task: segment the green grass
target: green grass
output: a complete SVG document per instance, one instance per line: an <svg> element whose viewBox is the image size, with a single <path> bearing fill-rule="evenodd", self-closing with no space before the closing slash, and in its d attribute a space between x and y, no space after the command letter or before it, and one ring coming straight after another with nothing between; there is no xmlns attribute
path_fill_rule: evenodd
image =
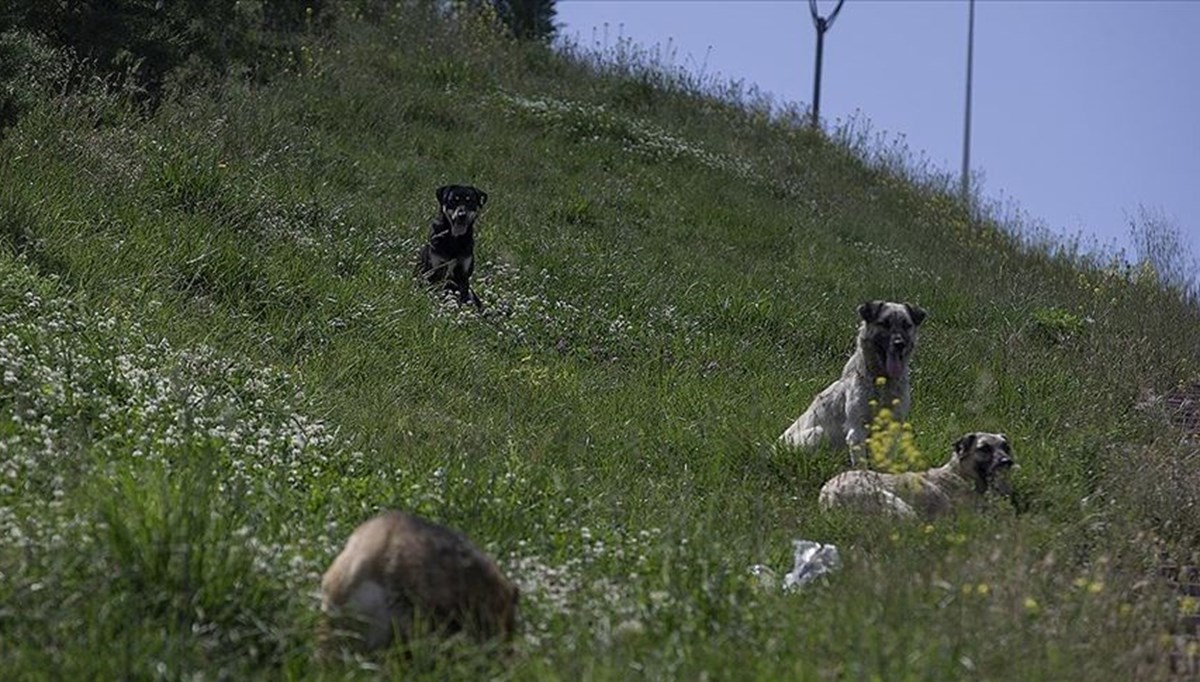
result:
<svg viewBox="0 0 1200 682"><path fill-rule="evenodd" d="M0 139L0 540L0 655L7 678L374 677L376 668L414 678L623 679L1131 679L1165 674L1160 638L1173 626L1173 601L1152 576L1161 550L1182 561L1198 550L1199 523L1185 511L1200 495L1174 473L1196 460L1159 412L1133 409L1145 391L1160 393L1197 374L1197 311L1153 283L1022 241L990 221L975 221L948 195L853 148L663 77L612 72L507 41L469 17L458 23L412 11L369 23L344 20L330 38L306 44L302 66L264 85L230 82L168 99L152 116L126 109L115 96L42 100ZM1020 513L1003 506L926 526L819 512L815 495L841 459L776 451L772 441L840 370L853 340L856 304L871 297L911 301L930 310L913 367L915 443L935 461L967 430L1005 430L1015 445ZM494 554L523 590L519 653L507 664L467 647L426 642L411 654L319 668L311 661L318 577L354 525L384 507L407 508L460 529ZM428 294L410 279L414 252L435 209L434 187L468 181L490 192L476 247L481 315ZM759 585L749 566L789 570L794 537L838 544L845 566L827 581L789 595Z"/></svg>

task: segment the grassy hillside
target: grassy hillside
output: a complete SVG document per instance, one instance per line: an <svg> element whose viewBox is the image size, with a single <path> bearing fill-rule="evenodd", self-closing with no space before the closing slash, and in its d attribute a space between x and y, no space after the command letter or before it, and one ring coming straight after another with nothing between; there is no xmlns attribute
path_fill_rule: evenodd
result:
<svg viewBox="0 0 1200 682"><path fill-rule="evenodd" d="M1190 561L1200 545L1198 457L1153 398L1198 375L1198 314L1148 278L1031 248L946 197L825 138L646 72L611 73L507 40L477 16L448 20L411 7L367 21L344 17L297 52L296 66L263 85L231 79L169 97L151 114L103 91L37 99L0 140L0 577L0 655L7 679L373 677L379 669L411 678L624 679L1124 679L1165 675L1167 638L1184 603L1155 578L1161 561ZM856 326L855 305L872 297L917 302L931 312L913 361L916 446L936 465L966 430L1005 430L1020 462L1017 503L924 526L820 512L815 505L820 483L843 467L840 455L778 452L772 442L843 366ZM494 554L523 590L520 652L507 664L461 646L317 669L311 660L317 579L353 526L383 507L408 508L461 529ZM435 210L434 187L451 182L476 183L492 196L480 227L476 273L483 313L442 300L412 283L413 255ZM749 574L753 563L788 571L794 537L838 544L845 566L827 582L785 595Z"/></svg>

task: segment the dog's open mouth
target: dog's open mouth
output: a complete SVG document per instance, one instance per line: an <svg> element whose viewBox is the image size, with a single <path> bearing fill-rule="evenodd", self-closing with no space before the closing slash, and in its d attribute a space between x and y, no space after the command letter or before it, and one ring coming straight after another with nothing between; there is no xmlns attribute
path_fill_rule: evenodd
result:
<svg viewBox="0 0 1200 682"><path fill-rule="evenodd" d="M470 225L465 221L461 222L453 221L451 223L451 232L454 237L461 237L466 233Z"/></svg>
<svg viewBox="0 0 1200 682"><path fill-rule="evenodd" d="M1013 468L1013 464L1010 460L994 466L991 472L991 487L999 494L1003 496L1009 496L1012 492L1011 481L1010 483L1009 476Z"/></svg>
<svg viewBox="0 0 1200 682"><path fill-rule="evenodd" d="M885 370L889 378L898 379L904 375L905 363L903 356L902 349L895 346L889 346L886 355Z"/></svg>

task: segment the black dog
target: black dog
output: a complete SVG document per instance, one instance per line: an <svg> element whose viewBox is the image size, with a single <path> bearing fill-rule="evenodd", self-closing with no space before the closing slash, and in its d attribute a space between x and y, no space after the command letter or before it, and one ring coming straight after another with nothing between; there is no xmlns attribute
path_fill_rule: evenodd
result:
<svg viewBox="0 0 1200 682"><path fill-rule="evenodd" d="M424 278L430 286L443 281L445 289L456 293L461 303L472 303L477 307L481 307L481 301L470 288L469 280L474 268L474 240L473 227L482 207L487 202L487 193L472 186L449 185L437 188L436 195L439 205L439 213L431 226L428 241L420 250L416 274Z"/></svg>

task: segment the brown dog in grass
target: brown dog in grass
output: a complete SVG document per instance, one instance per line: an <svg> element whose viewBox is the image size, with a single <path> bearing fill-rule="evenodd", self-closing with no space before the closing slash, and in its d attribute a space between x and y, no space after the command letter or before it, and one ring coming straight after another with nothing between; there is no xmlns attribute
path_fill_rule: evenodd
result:
<svg viewBox="0 0 1200 682"><path fill-rule="evenodd" d="M363 652L389 646L396 638L404 642L413 636L415 627L426 626L429 632L447 636L461 632L481 642L495 639L510 640L515 631L519 589L501 573L496 564L461 534L411 514L390 510L363 523L351 534L344 548L323 576L321 583L323 622L319 645L324 657L341 644Z"/></svg>
<svg viewBox="0 0 1200 682"><path fill-rule="evenodd" d="M1008 439L1004 434L974 432L965 435L954 443L953 453L946 464L926 471L892 474L861 470L846 471L826 482L820 491L819 502L822 508L852 508L890 514L904 518L932 518L981 499L991 489L1004 496L1012 495L1007 475L1015 465Z"/></svg>

